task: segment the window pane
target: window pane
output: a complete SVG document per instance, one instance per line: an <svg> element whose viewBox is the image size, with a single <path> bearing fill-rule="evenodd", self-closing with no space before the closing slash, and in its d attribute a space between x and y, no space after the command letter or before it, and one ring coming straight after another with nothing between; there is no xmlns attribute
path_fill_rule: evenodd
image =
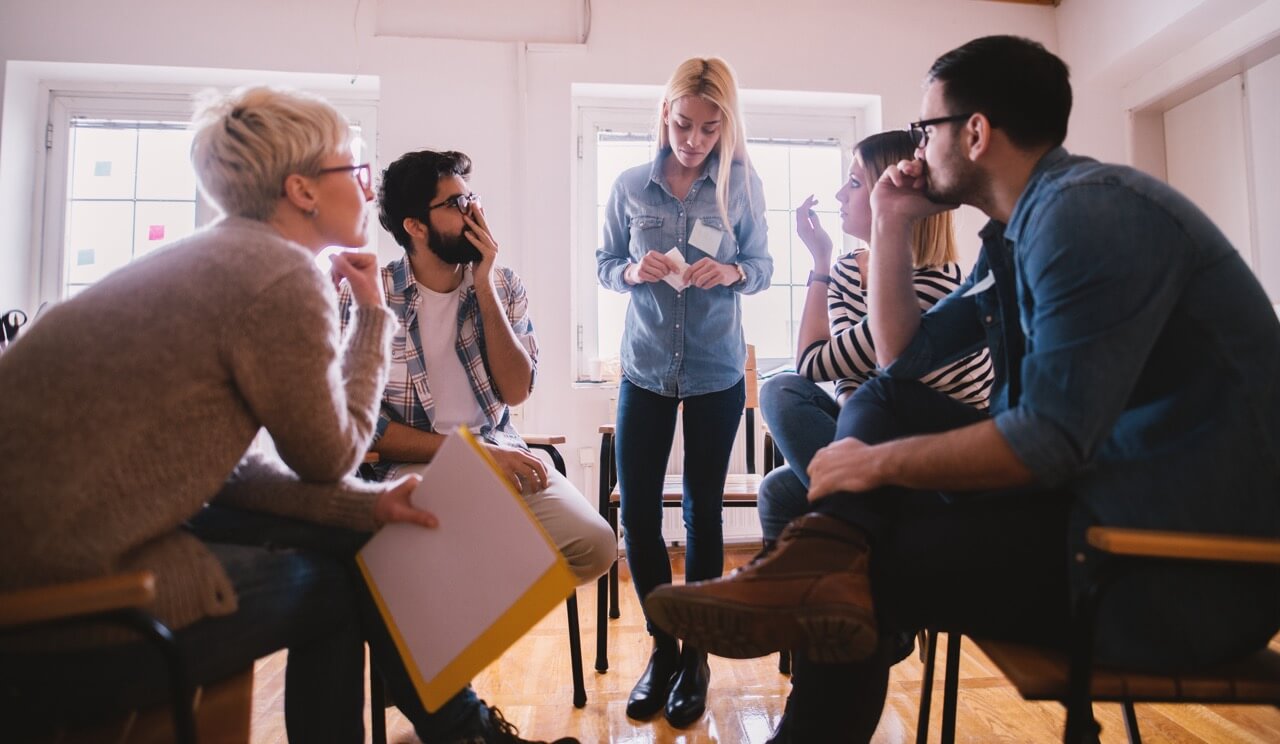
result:
<svg viewBox="0 0 1280 744"><path fill-rule="evenodd" d="M176 202L137 202L134 232L135 258L167 244L191 234L195 229L195 205L193 201L180 201Z"/></svg>
<svg viewBox="0 0 1280 744"><path fill-rule="evenodd" d="M756 345L758 358L791 357L793 352L791 332L791 303L789 294L790 288L784 285L753 295L742 297L744 335L748 342Z"/></svg>
<svg viewBox="0 0 1280 744"><path fill-rule="evenodd" d="M138 132L138 173L136 199L194 200L196 193L196 181L194 171L190 163L190 149L193 133L188 130L162 129L143 129Z"/></svg>
<svg viewBox="0 0 1280 744"><path fill-rule="evenodd" d="M128 201L109 202L101 201L72 201L70 208L66 248L68 283L87 284L97 281L111 271L127 264L132 258L133 228L133 203Z"/></svg>
<svg viewBox="0 0 1280 744"><path fill-rule="evenodd" d="M817 196L820 206L829 209L837 209L834 192L840 188L843 181L842 164L842 154L838 143L799 146L789 147L791 188L789 204L793 208L811 193Z"/></svg>
<svg viewBox="0 0 1280 744"><path fill-rule="evenodd" d="M597 137L597 204L606 205L617 176L627 169L651 161L653 157L654 145L652 136L643 134L628 135L608 132L601 132ZM621 139L630 136L636 139Z"/></svg>
<svg viewBox="0 0 1280 744"><path fill-rule="evenodd" d="M135 128L124 129L75 126L71 127L72 179L71 199L99 198L133 198L135 178L137 135Z"/></svg>
<svg viewBox="0 0 1280 744"><path fill-rule="evenodd" d="M789 200L789 170L787 146L781 145L748 141L748 152L751 162L763 184L766 207L776 209L788 209L794 206Z"/></svg>

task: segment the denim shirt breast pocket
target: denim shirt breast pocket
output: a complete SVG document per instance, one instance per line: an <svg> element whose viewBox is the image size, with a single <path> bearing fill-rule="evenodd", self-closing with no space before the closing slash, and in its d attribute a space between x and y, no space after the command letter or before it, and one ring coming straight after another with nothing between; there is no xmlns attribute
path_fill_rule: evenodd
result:
<svg viewBox="0 0 1280 744"><path fill-rule="evenodd" d="M690 230L690 237L698 222L721 232L720 241L714 252L708 251L702 247L694 246L713 258L720 263L734 263L738 252L738 245L736 237L731 229L726 229L723 219L717 214L712 216L703 216L691 221Z"/></svg>
<svg viewBox="0 0 1280 744"><path fill-rule="evenodd" d="M633 259L639 261L651 250L664 252L670 249L671 245L663 245L669 241L664 240L664 217L660 215L639 214L629 218L630 238L629 250Z"/></svg>

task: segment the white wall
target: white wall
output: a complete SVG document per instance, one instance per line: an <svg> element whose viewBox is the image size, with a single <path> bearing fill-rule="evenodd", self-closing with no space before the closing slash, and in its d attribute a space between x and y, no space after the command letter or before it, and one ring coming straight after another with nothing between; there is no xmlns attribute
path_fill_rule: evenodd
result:
<svg viewBox="0 0 1280 744"><path fill-rule="evenodd" d="M743 87L865 93L882 95L882 125L892 129L918 117L921 79L934 57L974 37L992 33L1022 34L1056 48L1054 10L1042 7L955 0L867 0L855 4L834 0L794 0L784 3L757 1L595 0L590 40L584 45L524 47L517 43L423 39L377 35L377 1L227 0L215 4L188 0L118 0L110 4L85 0L0 0L0 58L6 62L0 157L0 307L27 304L27 277L20 277L32 245L30 165L43 156L30 135L44 126L29 79L18 74L17 60L181 66L374 75L380 83L378 159L384 164L406 150L430 146L462 149L475 159L474 189L482 193L506 262L526 277L543 352L538 393L524 410L524 430L561 431L569 436L567 459L574 475L578 448L596 446L595 426L607 418L607 392L574 389L570 382L571 121L570 86L573 82L662 84L680 59L697 54L720 54L736 66ZM971 257L980 220L970 213L962 222L962 238ZM385 258L395 255L393 242L384 238L380 248ZM454 5L461 14L477 13L475 3ZM528 3L530 19L538 15L536 4Z"/></svg>
<svg viewBox="0 0 1280 744"><path fill-rule="evenodd" d="M1280 54L1249 69L1245 74L1246 106L1250 133L1249 144L1253 159L1249 167L1253 197L1253 239L1257 260L1254 269L1267 291L1273 303L1280 303L1280 137L1276 133L1277 124L1280 120Z"/></svg>
<svg viewBox="0 0 1280 744"><path fill-rule="evenodd" d="M1280 35L1280 23L1272 11L1278 0L1063 0L1056 13L1057 32L1060 54L1071 68L1075 102L1068 148L1111 162L1130 162L1136 149L1150 143L1129 141L1129 112L1136 107L1135 92L1173 59L1216 36L1231 36L1227 42L1197 55L1178 71L1184 79L1162 76L1157 94L1171 92L1172 87L1213 71L1233 56L1247 53L1257 40ZM1232 28L1241 26L1249 27L1246 34ZM1215 84L1234 73L1225 71ZM1148 168L1163 178L1157 168Z"/></svg>

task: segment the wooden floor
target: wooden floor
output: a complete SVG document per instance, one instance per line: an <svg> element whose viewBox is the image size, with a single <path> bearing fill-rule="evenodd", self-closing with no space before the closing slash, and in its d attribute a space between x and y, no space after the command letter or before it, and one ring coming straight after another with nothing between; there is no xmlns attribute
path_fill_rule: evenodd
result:
<svg viewBox="0 0 1280 744"><path fill-rule="evenodd" d="M650 647L637 601L624 571L619 619L610 621L608 673L594 672L595 585L578 589L586 671L587 707L573 709L566 625L562 605L472 682L479 695L496 707L528 737L550 739L571 734L586 744L698 743L757 744L767 741L782 711L790 682L777 672L777 657L743 661L711 658L712 681L707 714L691 727L680 732L666 724L661 715L649 722L634 722L625 716L626 697L647 661ZM962 650L956 741L977 743L1006 742L1022 744L1060 741L1064 715L1058 703L1026 703L982 654L969 643ZM1280 709L1255 706L1138 705L1137 713L1145 742L1221 744L1229 742L1280 743ZM884 744L915 741L921 667L917 654L892 669L887 705L873 742ZM257 662L251 739L254 744L284 744L283 689L285 654L281 652ZM1118 704L1095 705L1104 744L1126 741ZM940 741L941 674L946 642L940 642L929 741ZM392 708L386 712L390 743L417 742L409 723ZM743 564L755 550L731 548L727 567ZM683 570L676 555L676 571Z"/></svg>

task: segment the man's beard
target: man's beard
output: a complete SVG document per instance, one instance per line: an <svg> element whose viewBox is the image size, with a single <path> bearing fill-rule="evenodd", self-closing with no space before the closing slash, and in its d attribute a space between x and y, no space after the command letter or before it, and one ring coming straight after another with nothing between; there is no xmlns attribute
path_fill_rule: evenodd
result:
<svg viewBox="0 0 1280 744"><path fill-rule="evenodd" d="M428 222L427 226L428 234L427 247L440 259L446 263L455 265L479 262L483 255L468 239L463 232L453 237L447 237L440 233Z"/></svg>
<svg viewBox="0 0 1280 744"><path fill-rule="evenodd" d="M978 203L985 188L983 174L958 152L952 152L949 159L950 182L942 183L935 179L933 169L927 169L926 176L925 196L936 203L953 205Z"/></svg>

